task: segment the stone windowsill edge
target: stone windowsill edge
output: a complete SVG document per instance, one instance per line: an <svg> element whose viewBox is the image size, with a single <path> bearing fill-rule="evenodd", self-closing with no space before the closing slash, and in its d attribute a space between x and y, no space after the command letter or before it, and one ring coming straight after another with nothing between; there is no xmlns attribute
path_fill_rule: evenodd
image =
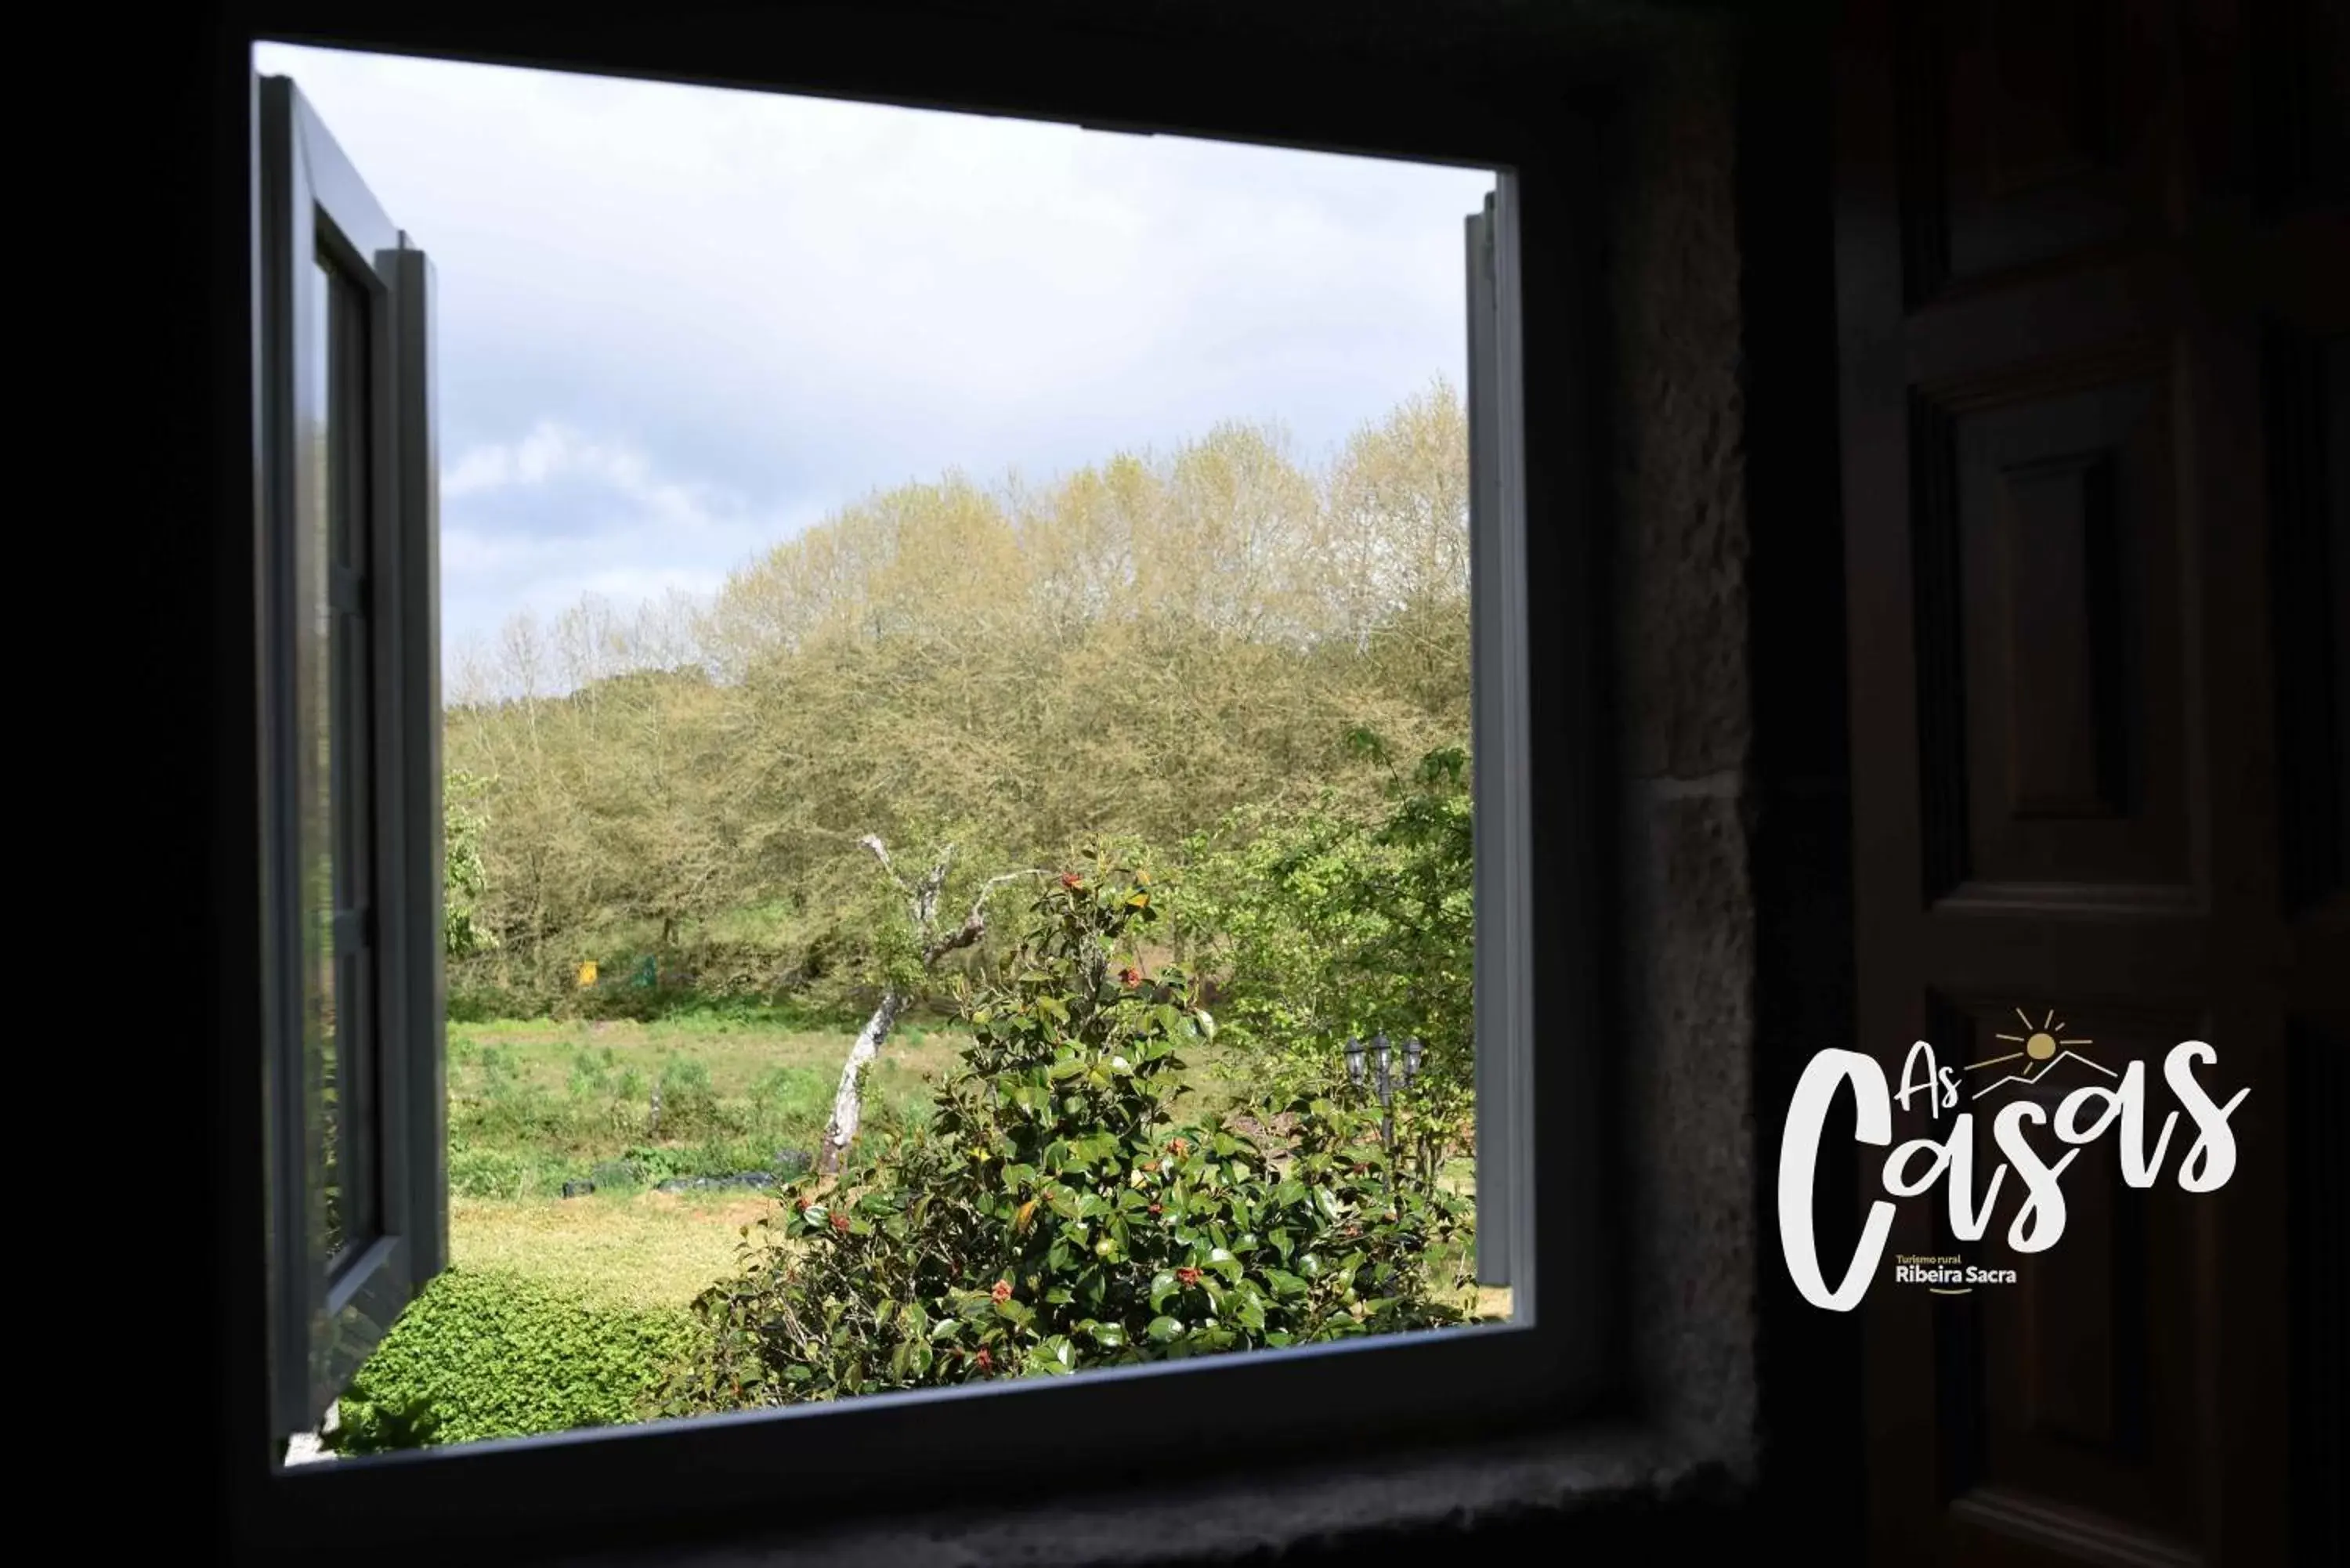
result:
<svg viewBox="0 0 2350 1568"><path fill-rule="evenodd" d="M1565 1433L1351 1461L1343 1469L1314 1468L1191 1482L1175 1488L1039 1501L1016 1511L953 1512L830 1528L813 1537L565 1558L552 1568L1170 1568L1177 1564L1211 1565L1341 1542L1367 1533L1445 1532L1537 1516L1573 1514L1622 1505L1728 1501L1737 1490L1725 1468L1634 1427L1589 1427Z"/></svg>

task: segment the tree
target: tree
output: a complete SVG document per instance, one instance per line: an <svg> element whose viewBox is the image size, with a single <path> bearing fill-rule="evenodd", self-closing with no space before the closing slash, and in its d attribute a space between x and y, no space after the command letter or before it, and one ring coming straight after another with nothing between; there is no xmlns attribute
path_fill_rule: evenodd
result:
<svg viewBox="0 0 2350 1568"><path fill-rule="evenodd" d="M869 834L860 840L903 897L910 944L885 956L881 994L847 1055L816 1162L818 1174L836 1175L861 1122L863 1078L918 987L947 954L972 947L986 934L985 901L997 886L1035 872L1015 871L986 878L980 884L962 924L942 930L937 914L956 846L945 845L927 871L910 883L898 871L881 837Z"/></svg>
<svg viewBox="0 0 2350 1568"><path fill-rule="evenodd" d="M1399 1123L1430 1171L1472 1139L1475 1047L1473 1021L1474 869L1471 801L1466 751L1448 745L1427 753L1410 773L1389 772L1385 808L1376 813L1334 805L1277 822L1245 825L1238 846L1211 853L1199 842L1203 960L1226 976L1225 1032L1244 1053L1262 1093L1281 1096L1343 1090L1345 1042L1387 1035L1395 1045L1416 1037L1426 1046L1420 1075L1399 1105ZM1359 734L1358 745L1384 767L1385 747L1374 735Z"/></svg>
<svg viewBox="0 0 2350 1568"><path fill-rule="evenodd" d="M518 619L503 643L503 665L468 680L446 722L451 764L486 779L478 924L502 945L452 970L453 985L490 984L562 1007L580 960L620 965L663 949L730 987L773 992L869 970L878 937L906 926L902 891L876 928L868 867L841 849L869 834L894 846L954 837L962 867L1053 864L1107 835L1170 846L1248 806L1270 824L1318 809L1326 790L1347 810L1375 800L1376 784L1347 763L1348 727L1373 726L1407 756L1469 738L1466 431L1457 396L1440 383L1365 427L1318 469L1293 460L1278 429L1227 423L1164 452L1129 452L1043 483L983 486L954 475L874 493L777 544L697 608L674 600L628 614L590 600L543 625Z"/></svg>
<svg viewBox="0 0 2350 1568"><path fill-rule="evenodd" d="M487 822L477 803L484 782L460 771L444 777L444 953L451 958L464 958L494 946L497 938L480 919L478 907L487 884L481 846Z"/></svg>

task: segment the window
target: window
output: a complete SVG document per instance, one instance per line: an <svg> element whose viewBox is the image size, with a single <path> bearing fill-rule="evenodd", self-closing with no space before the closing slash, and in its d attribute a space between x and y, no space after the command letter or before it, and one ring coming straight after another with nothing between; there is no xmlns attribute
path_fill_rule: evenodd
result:
<svg viewBox="0 0 2350 1568"><path fill-rule="evenodd" d="M272 977L267 1042L275 1419L281 1438L311 1428L419 1285L442 1266L445 1205L440 1190L439 772L429 265L390 223L290 81L260 83L258 114L263 168L261 395L265 455L263 617L267 951Z"/></svg>
<svg viewBox="0 0 2350 1568"><path fill-rule="evenodd" d="M292 82L258 84L262 634L270 1021L266 1046L274 1438L310 1431L396 1317L448 1261L442 961L442 824L432 268L384 213ZM1473 691L1478 1277L1514 1292L1511 1322L1478 1328L868 1398L722 1419L604 1429L428 1455L417 1462L276 1468L263 1489L262 1530L293 1548L365 1523L384 1541L430 1542L437 1532L519 1530L778 1500L777 1476L837 1478L838 1495L886 1496L891 1480L951 1456L980 1472L1096 1450L1104 1431L1133 1432L1149 1450L1225 1438L1239 1419L1257 1443L1334 1440L1350 1432L1572 1407L1597 1385L1588 1143L1569 1114L1586 1072L1577 1037L1536 1015L1543 921L1534 899L1536 770L1554 752L1531 733L1530 644L1546 635L1530 606L1520 174L1501 172L1496 194L1465 221Z"/></svg>

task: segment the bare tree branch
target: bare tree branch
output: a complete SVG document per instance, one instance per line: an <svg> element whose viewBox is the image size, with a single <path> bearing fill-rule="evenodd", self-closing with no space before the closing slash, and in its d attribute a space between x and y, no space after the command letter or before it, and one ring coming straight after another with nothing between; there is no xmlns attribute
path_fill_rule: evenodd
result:
<svg viewBox="0 0 2350 1568"><path fill-rule="evenodd" d="M985 906L988 897L997 886L1024 877L1046 874L1044 869L1032 867L1002 874L987 878L977 891L964 920L957 929L943 939L933 940L924 950L925 967L932 965L946 953L973 945L984 936L986 929Z"/></svg>
<svg viewBox="0 0 2350 1568"><path fill-rule="evenodd" d="M858 843L874 855L883 870L909 898L914 898L914 889L907 884L896 867L882 839L877 835L868 834L859 838Z"/></svg>
<svg viewBox="0 0 2350 1568"><path fill-rule="evenodd" d="M973 945L985 935L985 901L994 888L1005 882L1044 873L1036 867L1002 874L983 880L962 925L943 938L937 932L937 911L956 846L946 844L919 882L910 887L894 866L880 837L869 834L859 840L906 894L924 970L929 971L947 953ZM895 985L887 986L875 1010L854 1042L844 1064L832 1111L818 1154L819 1174L837 1174L844 1154L861 1123L863 1078L910 998Z"/></svg>
<svg viewBox="0 0 2350 1568"><path fill-rule="evenodd" d="M937 907L956 846L950 843L942 846L937 858L912 892L914 919L916 923L918 939L928 941L932 938Z"/></svg>

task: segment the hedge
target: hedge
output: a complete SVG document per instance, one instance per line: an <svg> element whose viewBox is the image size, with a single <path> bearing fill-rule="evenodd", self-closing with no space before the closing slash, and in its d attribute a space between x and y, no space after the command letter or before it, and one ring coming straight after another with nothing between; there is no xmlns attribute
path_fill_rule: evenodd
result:
<svg viewBox="0 0 2350 1568"><path fill-rule="evenodd" d="M339 1405L333 1447L345 1453L365 1453L624 1423L642 1417L644 1397L691 1351L697 1330L689 1314L606 1306L508 1272L451 1270L440 1275L405 1311L384 1341L363 1365Z"/></svg>

